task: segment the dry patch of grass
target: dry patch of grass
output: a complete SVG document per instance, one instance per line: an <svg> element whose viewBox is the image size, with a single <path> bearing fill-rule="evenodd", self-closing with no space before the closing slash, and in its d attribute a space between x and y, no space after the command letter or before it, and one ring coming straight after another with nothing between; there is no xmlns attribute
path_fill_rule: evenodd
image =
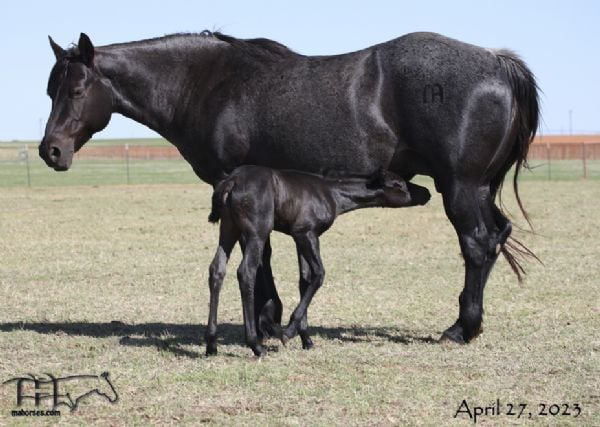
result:
<svg viewBox="0 0 600 427"><path fill-rule="evenodd" d="M520 234L546 265L529 264L526 282L519 286L503 259L497 264L486 289L485 333L472 344L464 347L442 346L433 342L456 318L463 275L462 260L453 230L445 218L438 194L427 207L397 210L373 209L345 214L322 239L322 254L327 273L324 286L315 297L308 316L317 349L305 352L297 339L285 347L271 340L269 357L257 362L243 343L241 306L235 272L240 259L238 250L232 258L221 299L219 356L205 358L202 337L208 311L207 269L215 249L217 229L206 222L211 189L203 185L181 185L0 189L0 382L17 375L51 373L58 376L109 371L121 399L114 406L99 398L88 398L74 415L66 413L51 422L144 425L151 423L188 423L293 425L336 424L364 425L473 423L464 415L452 418L464 398L472 405L490 405L499 399L504 403L528 403L538 424L600 424L599 357L600 306L598 295L599 187L595 182L524 182L521 190L539 235ZM292 240L279 234L274 239L274 272L287 317L297 301L297 266ZM583 410L581 417L536 417L538 403L579 403ZM22 421L9 417L15 403L15 385L0 386L0 423ZM483 418L483 425L504 425L518 420L505 415Z"/></svg>

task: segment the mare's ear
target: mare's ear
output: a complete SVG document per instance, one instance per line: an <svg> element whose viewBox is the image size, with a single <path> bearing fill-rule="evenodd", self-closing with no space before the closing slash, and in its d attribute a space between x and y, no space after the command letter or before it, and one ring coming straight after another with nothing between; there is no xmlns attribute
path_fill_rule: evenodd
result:
<svg viewBox="0 0 600 427"><path fill-rule="evenodd" d="M78 45L79 54L83 62L86 66L91 67L93 61L94 55L94 47L89 37L85 33L81 33L79 38Z"/></svg>
<svg viewBox="0 0 600 427"><path fill-rule="evenodd" d="M54 41L51 36L48 36L49 41L54 54L57 61L63 57L66 53L64 49L62 48L55 42Z"/></svg>

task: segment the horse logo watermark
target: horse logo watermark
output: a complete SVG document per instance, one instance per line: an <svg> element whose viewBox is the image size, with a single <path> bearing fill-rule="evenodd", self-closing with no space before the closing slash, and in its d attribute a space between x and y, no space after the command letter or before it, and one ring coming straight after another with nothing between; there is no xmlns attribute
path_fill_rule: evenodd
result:
<svg viewBox="0 0 600 427"><path fill-rule="evenodd" d="M110 380L108 371L98 375L75 375L63 377L57 377L47 372L44 377L31 374L21 377L17 377L4 381L3 385L16 383L16 405L21 408L26 401L33 401L36 409L44 402L50 401L52 410L56 410L65 405L72 413L77 409L81 401L91 396L96 395L114 404L119 398L117 391ZM19 415L18 411L13 411L13 415Z"/></svg>

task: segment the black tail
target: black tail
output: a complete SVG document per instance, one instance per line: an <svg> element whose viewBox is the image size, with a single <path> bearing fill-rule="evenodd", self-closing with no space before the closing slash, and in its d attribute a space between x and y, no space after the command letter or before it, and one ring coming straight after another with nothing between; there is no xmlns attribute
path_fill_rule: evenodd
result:
<svg viewBox="0 0 600 427"><path fill-rule="evenodd" d="M216 186L212 196L212 202L211 211L207 220L212 223L216 223L220 220L221 216L221 212L224 205L229 195L235 184L234 179L229 178L222 181Z"/></svg>
<svg viewBox="0 0 600 427"><path fill-rule="evenodd" d="M515 167L513 186L516 199L519 207L528 224L532 226L530 219L522 203L518 190L518 176L522 167L527 167L527 157L529 146L535 137L539 123L539 90L534 76L522 59L512 52L507 50L500 50L495 52L512 89L513 97L513 110L516 129L514 143L511 153L498 174L491 182L493 194L499 193L506 174L514 163ZM502 252L520 281L524 270L516 256L529 255L540 261L531 251L518 241L511 239L517 244L509 243L503 245Z"/></svg>
<svg viewBox="0 0 600 427"><path fill-rule="evenodd" d="M536 134L539 122L539 102L538 87L534 76L525 63L514 53L507 50L498 50L496 54L501 65L512 88L514 103L513 107L516 132L513 149L500 173L493 181L494 190L500 189L506 173L515 163L515 172L513 180L513 186L519 207L527 221L531 225L529 217L522 204L518 191L518 177L521 167L527 167L527 157L529 146Z"/></svg>

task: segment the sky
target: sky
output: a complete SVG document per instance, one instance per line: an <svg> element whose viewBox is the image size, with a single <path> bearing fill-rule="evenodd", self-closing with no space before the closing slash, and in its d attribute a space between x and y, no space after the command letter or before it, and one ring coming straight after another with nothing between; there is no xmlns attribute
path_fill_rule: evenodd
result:
<svg viewBox="0 0 600 427"><path fill-rule="evenodd" d="M37 1L3 1L0 7L0 95L0 141L39 139L51 108L46 92L47 81L54 58L47 39L48 34L63 47L78 41L80 32L86 32L96 46L162 36L176 32L199 32L205 29L216 30L241 38L266 37L282 43L302 54L311 55L339 54L360 49L416 31L431 31L484 47L509 48L520 54L536 75L542 94L542 134L577 133L600 133L600 1L589 0L547 1L505 0L399 1L346 1L307 0L296 2L256 0L252 1L200 1L166 0L84 2L63 0ZM143 125L115 114L107 128L94 137L99 138L142 138L158 136Z"/></svg>

